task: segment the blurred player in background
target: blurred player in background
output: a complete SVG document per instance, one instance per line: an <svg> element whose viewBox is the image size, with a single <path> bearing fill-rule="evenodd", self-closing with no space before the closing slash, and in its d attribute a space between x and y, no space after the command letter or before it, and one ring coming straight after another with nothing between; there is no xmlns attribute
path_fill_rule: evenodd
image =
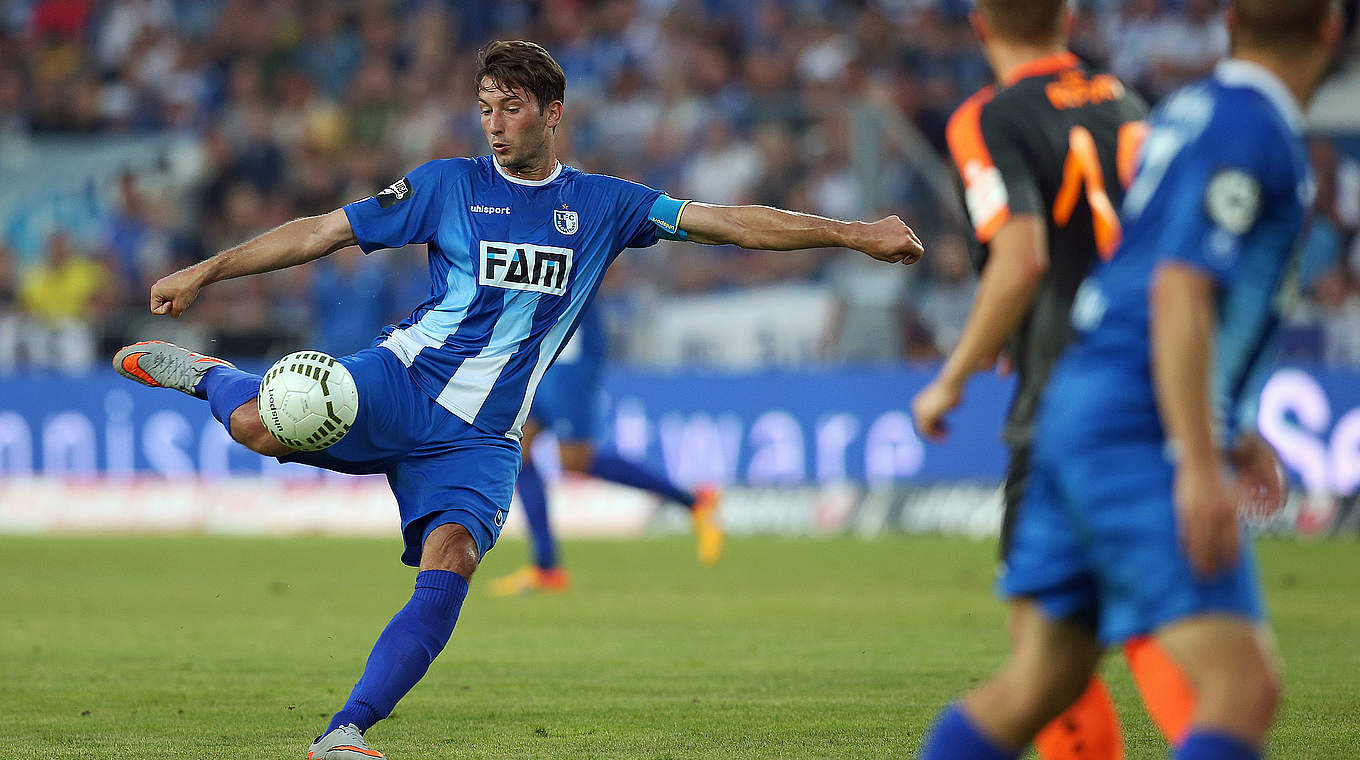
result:
<svg viewBox="0 0 1360 760"><path fill-rule="evenodd" d="M937 377L912 400L912 415L922 434L938 440L946 434L944 416L960 403L966 381L1004 352L1019 381L1003 433L1011 454L1005 483L1001 552L1003 563L1027 480L1036 408L1054 363L1071 340L1070 312L1077 289L1099 258L1109 258L1120 239L1119 207L1146 129L1147 108L1140 97L1111 74L1091 72L1066 47L1070 18L1066 0L980 0L972 20L999 83L974 95L952 116L947 133L951 152L964 184L966 204L982 254L982 272L975 303L959 340ZM1086 694L1036 737L1036 747L1044 760L1118 760L1124 756L1121 730L1110 693L1100 677L1094 677ZM1139 639L1127 646L1128 660L1153 719L1169 739L1179 738L1187 725L1193 700L1183 678L1149 639Z"/></svg>
<svg viewBox="0 0 1360 760"><path fill-rule="evenodd" d="M522 445L526 456L516 485L529 527L531 564L489 584L492 595L503 596L534 592L562 592L570 587L570 577L560 564L550 522L546 485L531 456L534 441L541 430L549 430L556 436L561 466L565 470L648 491L668 501L679 503L691 511L699 560L704 566L714 566L720 557L725 536L718 521L718 492L709 486L692 493L672 483L668 478L613 454L595 449L595 426L601 394L600 377L607 352L607 338L597 310L587 308L576 331L541 381L525 424Z"/></svg>
<svg viewBox="0 0 1360 760"><path fill-rule="evenodd" d="M520 435L539 381L570 337L611 261L625 249L651 246L660 238L770 250L849 247L888 262L913 263L924 250L913 232L895 216L871 223L841 221L758 206L725 207L677 200L645 186L564 166L558 160L554 132L563 115L566 75L545 49L529 42L492 42L480 52L474 82L490 156L436 160L422 165L375 195L320 216L298 219L156 282L151 290L151 312L179 317L205 286L218 281L307 263L351 244L368 251L428 243L432 295L401 325L386 327L375 346L339 360L358 385L359 414L340 442L318 452L295 451L274 438L261 423L260 378L220 360L154 340L125 347L113 359L120 373L147 386L173 388L205 400L234 439L258 453L342 472L386 474L400 509L406 564L419 567L414 593L381 634L349 699L307 753L312 760L383 757L365 743L363 732L390 713L398 700L419 681L451 636L475 569L499 536L521 465ZM338 589L321 625L344 624L344 589Z"/></svg>
<svg viewBox="0 0 1360 760"><path fill-rule="evenodd" d="M1254 559L1237 511L1245 497L1277 504L1283 493L1275 454L1254 431L1255 396L1270 366L1271 345L1295 279L1295 245L1313 190L1302 134L1302 112L1329 67L1343 24L1332 0L1237 0L1226 13L1234 50L1210 78L1178 92L1160 106L1123 210L1125 237L1119 252L1084 283L1072 314L1081 335L1055 369L1040 412L1029 484L1013 532L1000 589L1013 603L1013 654L999 672L941 715L922 750L922 758L1012 759L1085 691L1104 648L1150 633L1187 674L1197 694L1191 728L1174 755L1181 760L1253 760L1259 757L1278 702L1279 674L1263 612Z"/></svg>

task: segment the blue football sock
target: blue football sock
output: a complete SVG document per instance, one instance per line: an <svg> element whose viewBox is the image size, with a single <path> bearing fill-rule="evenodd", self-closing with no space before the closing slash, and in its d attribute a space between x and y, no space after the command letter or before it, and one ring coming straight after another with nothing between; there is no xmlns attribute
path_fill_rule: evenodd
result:
<svg viewBox="0 0 1360 760"><path fill-rule="evenodd" d="M1008 752L998 747L979 731L959 705L955 704L946 708L936 720L919 755L917 760L1014 760L1019 757L1019 753Z"/></svg>
<svg viewBox="0 0 1360 760"><path fill-rule="evenodd" d="M600 479L652 492L668 500L680 503L688 508L693 508L696 500L693 494L679 487L663 476L656 474L614 454L597 453L591 463L587 474Z"/></svg>
<svg viewBox="0 0 1360 760"><path fill-rule="evenodd" d="M362 732L389 715L396 704L420 679L449 640L468 590L468 581L456 573L443 570L426 570L418 573L412 598L392 619L380 635L368 659L363 673L344 706L332 719L327 732L352 722Z"/></svg>
<svg viewBox="0 0 1360 760"><path fill-rule="evenodd" d="M230 416L234 410L258 396L262 380L261 376L245 372L231 367L217 366L208 370L195 389L197 394L207 399L213 416L230 432Z"/></svg>
<svg viewBox="0 0 1360 760"><path fill-rule="evenodd" d="M1193 730L1173 757L1177 760L1259 760L1262 753L1242 741L1225 733L1201 730Z"/></svg>
<svg viewBox="0 0 1360 760"><path fill-rule="evenodd" d="M529 526L533 560L536 566L543 569L552 569L558 564L555 541L550 528L545 484L531 461L526 460L522 468L516 484Z"/></svg>

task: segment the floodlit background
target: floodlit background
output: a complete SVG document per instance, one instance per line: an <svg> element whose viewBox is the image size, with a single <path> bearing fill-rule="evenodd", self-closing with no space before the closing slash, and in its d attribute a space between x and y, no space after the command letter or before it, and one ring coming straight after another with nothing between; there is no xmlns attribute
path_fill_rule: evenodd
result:
<svg viewBox="0 0 1360 760"><path fill-rule="evenodd" d="M115 348L139 338L164 338L254 367L302 346L343 354L360 348L423 298L429 282L420 246L366 256L350 248L311 266L213 285L179 323L146 314L147 291L154 279L285 221L372 194L426 159L484 153L470 81L475 50L492 38L525 38L545 44L568 72L563 158L574 166L642 181L676 196L722 203L763 203L852 219L901 214L928 244L927 258L912 268L883 266L852 252L772 253L668 243L620 257L597 300L609 327L614 364L600 408L604 445L663 468L683 484L716 483L731 489L727 518L737 532L993 531L1004 452L996 436L1010 386L996 377L978 379L945 447L926 446L913 434L905 405L958 335L974 290L970 246L942 136L948 115L991 78L959 0L401 1L8 0L0 4L0 453L0 530L145 529L390 532L392 513L384 484L277 465L231 446L200 403L120 382L105 366ZM1305 290L1285 331L1288 366L1271 384L1261 419L1301 487L1278 528L1325 531L1345 522L1360 480L1360 148L1360 74L1353 69L1317 103L1313 147L1320 185L1318 213L1306 241ZM1073 49L1156 99L1209 70L1228 44L1214 0L1079 3ZM672 526L646 497L583 481L560 484L557 520L567 532L624 533Z"/></svg>
<svg viewBox="0 0 1360 760"><path fill-rule="evenodd" d="M294 348L352 352L423 299L429 284L423 250L339 252L312 266L210 286L180 322L147 314L148 287L156 278L281 223L373 194L428 159L483 153L471 79L474 50L494 37L542 42L568 73L564 160L709 202L770 204L854 219L900 214L921 234L929 253L913 268L887 266L846 251L767 253L666 243L620 256L598 299L612 338L599 444L666 471L681 484L718 483L732 540L717 568L698 567L685 514L635 492L576 477L556 480L552 510L574 586L565 597L489 599L485 583L525 561L516 512L480 572L452 643L421 684L367 738L392 758L692 758L696 760L911 757L936 708L995 666L1006 647L1002 605L991 599L1008 379L977 377L943 447L916 437L905 406L956 340L974 292L970 245L942 135L950 112L991 78L966 20L968 0L540 0L0 0L0 754L21 759L298 757L346 694L379 627L407 596L412 570L398 564L396 513L386 482L276 464L232 444L201 401L123 381L107 365L114 350L133 339L164 338L258 369ZM1360 67L1353 63L1312 114L1320 204L1305 245L1304 292L1285 329L1286 362L1264 394L1261 423L1291 469L1296 495L1260 544L1262 577L1286 666L1285 698L1271 757L1346 760L1360 741L1354 658L1360 576L1353 540L1301 541L1298 534L1357 533L1360 447ZM1214 0L1080 2L1074 49L1155 99L1210 68L1227 44ZM1104 671L1119 707L1130 760L1166 758L1166 746L1141 711L1129 676L1113 656ZM549 472L555 455L548 440L536 453Z"/></svg>

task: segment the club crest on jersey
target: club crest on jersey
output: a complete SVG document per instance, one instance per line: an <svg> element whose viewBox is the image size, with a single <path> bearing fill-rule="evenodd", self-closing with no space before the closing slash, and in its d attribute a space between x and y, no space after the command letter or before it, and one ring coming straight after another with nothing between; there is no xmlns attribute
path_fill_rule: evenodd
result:
<svg viewBox="0 0 1360 760"><path fill-rule="evenodd" d="M509 243L481 241L479 285L542 293L559 296L564 295L570 279L574 253L572 249L524 243Z"/></svg>
<svg viewBox="0 0 1360 760"><path fill-rule="evenodd" d="M387 208L397 203L405 200L411 196L411 187L406 177L403 177L380 192L375 197L381 208Z"/></svg>
<svg viewBox="0 0 1360 760"><path fill-rule="evenodd" d="M553 219L555 228L561 233L565 235L572 235L576 233L579 227L579 217L577 212L573 211L559 209L553 211Z"/></svg>

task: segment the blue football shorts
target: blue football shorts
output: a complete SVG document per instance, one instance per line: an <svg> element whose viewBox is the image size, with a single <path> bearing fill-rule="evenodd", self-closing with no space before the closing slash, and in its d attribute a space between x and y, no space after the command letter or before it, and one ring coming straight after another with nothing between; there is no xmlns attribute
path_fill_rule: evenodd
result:
<svg viewBox="0 0 1360 760"><path fill-rule="evenodd" d="M469 530L482 556L495 545L508 512L521 463L521 450L518 441L478 429L435 403L412 381L406 368L391 351L376 346L336 360L348 368L357 385L359 405L356 421L342 440L318 452L296 452L279 459L284 462L296 462L349 474L385 474L398 504L405 547L400 560L407 565L418 567L425 539L436 527L453 522Z"/></svg>
<svg viewBox="0 0 1360 760"><path fill-rule="evenodd" d="M1063 440L1060 430L1046 436L1041 422L1029 482L1016 521L997 590L1004 598L1033 597L1048 619L1073 620L1088 626L1105 646L1117 645L1134 636L1150 634L1176 620L1207 613L1222 613L1258 622L1265 615L1250 538L1243 529L1241 557L1233 567L1207 579L1195 575L1181 546L1173 497L1174 467L1164 458L1160 440L1087 441Z"/></svg>
<svg viewBox="0 0 1360 760"><path fill-rule="evenodd" d="M599 360L583 357L577 361L555 364L545 374L538 388L528 416L546 430L551 430L560 441L594 441L599 411L601 364Z"/></svg>

